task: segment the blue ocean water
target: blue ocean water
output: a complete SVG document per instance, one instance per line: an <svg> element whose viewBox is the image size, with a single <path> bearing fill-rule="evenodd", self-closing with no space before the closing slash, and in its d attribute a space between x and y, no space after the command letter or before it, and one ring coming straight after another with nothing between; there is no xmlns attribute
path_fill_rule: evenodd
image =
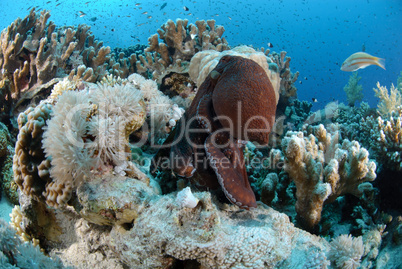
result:
<svg viewBox="0 0 402 269"><path fill-rule="evenodd" d="M215 19L218 25L223 25L226 30L224 36L232 47L238 44L252 45L257 48L268 47L267 42L274 44L271 50L279 52L285 50L292 59L291 68L293 72L300 71L299 80L296 84L299 99L311 101L315 97L318 101L312 110L320 108L330 101L346 102L346 95L343 90L351 73L340 71L340 65L351 54L362 50L363 43L367 53L386 59L386 71L374 65L359 71L363 88L364 100L374 107L378 103L373 91L377 81L389 88L391 83L395 84L402 67L402 0L333 0L329 1L311 0L281 0L269 1L265 0L243 1L238 0L226 1L163 1L142 1L95 0L89 1L59 0L23 1L1 0L0 28L5 28L18 17L25 17L31 8L51 10L51 18L57 26L89 24L94 35L106 45L113 47L126 47L140 43L147 44L147 40L164 23L169 19L186 18L192 23L200 19Z"/></svg>

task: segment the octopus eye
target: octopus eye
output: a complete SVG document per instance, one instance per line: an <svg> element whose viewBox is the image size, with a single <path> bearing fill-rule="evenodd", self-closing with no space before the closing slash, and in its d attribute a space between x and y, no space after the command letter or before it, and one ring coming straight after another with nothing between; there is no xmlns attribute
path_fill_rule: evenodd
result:
<svg viewBox="0 0 402 269"><path fill-rule="evenodd" d="M229 62L231 58L231 56L227 55L225 56L223 56L220 61L223 62Z"/></svg>

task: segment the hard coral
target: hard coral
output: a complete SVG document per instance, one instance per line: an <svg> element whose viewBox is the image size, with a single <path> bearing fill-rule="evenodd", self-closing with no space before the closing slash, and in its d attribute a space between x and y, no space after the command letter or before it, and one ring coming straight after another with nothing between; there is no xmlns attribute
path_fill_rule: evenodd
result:
<svg viewBox="0 0 402 269"><path fill-rule="evenodd" d="M170 72L175 72L180 73L187 72L188 68L188 62L198 51L209 50L221 51L230 49L225 39L222 36L225 29L221 26L216 26L214 20L202 21L197 21L196 25L192 24L188 24L188 20L177 19L176 23L169 19L158 31L159 35L159 40L157 33L148 39L149 44L145 51L145 56L139 55L139 61L136 66L140 63L145 67L143 71L147 70L152 72L152 78L161 82L162 78ZM161 38L161 43L158 42ZM142 73L141 71L136 72Z"/></svg>
<svg viewBox="0 0 402 269"><path fill-rule="evenodd" d="M48 120L53 109L52 105L47 102L42 102L35 108L30 107L24 112L20 114L18 118L19 132L15 150L13 165L14 179L17 184L23 193L36 197L41 197L46 185L50 180L48 169L50 165L50 160L46 158L42 146L43 128Z"/></svg>
<svg viewBox="0 0 402 269"><path fill-rule="evenodd" d="M402 105L393 110L389 116L380 117L374 118L372 115L363 119L360 128L362 134L362 138L366 139L369 149L374 152L375 156L384 168L396 171L401 171L402 169Z"/></svg>
<svg viewBox="0 0 402 269"><path fill-rule="evenodd" d="M297 199L296 210L303 224L308 228L312 228L320 221L322 208L325 202L332 202L338 197L347 193L350 193L356 196L361 196L365 190L372 188L371 184L366 181L373 181L376 177L375 171L376 167L375 163L368 159L368 151L360 146L358 142L345 140L339 144L340 137L337 131L331 133L326 130L322 124L318 126L307 128L306 133L289 131L286 135L282 142L282 149L285 159L285 170L295 182L297 190L296 195Z"/></svg>
<svg viewBox="0 0 402 269"><path fill-rule="evenodd" d="M378 109L379 113L383 116L387 116L388 115L393 111L397 109L398 107L402 105L402 89L397 88L396 89L392 83L389 94L388 91L386 87L382 86L381 86L379 82L377 82L377 90L376 88L372 89L375 91L375 95L379 98L380 98L380 101L378 105Z"/></svg>

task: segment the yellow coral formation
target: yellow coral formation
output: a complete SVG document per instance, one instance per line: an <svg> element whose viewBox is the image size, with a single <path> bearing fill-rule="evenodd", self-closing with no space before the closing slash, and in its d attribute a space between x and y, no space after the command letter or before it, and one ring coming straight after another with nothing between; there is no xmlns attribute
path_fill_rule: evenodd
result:
<svg viewBox="0 0 402 269"><path fill-rule="evenodd" d="M12 209L12 213L10 215L10 221L11 227L15 230L17 234L23 242L32 242L33 246L35 247L39 245L39 240L31 237L31 236L26 233L21 225L23 221L23 216L19 205L17 205ZM43 253L43 251L45 250L41 249Z"/></svg>
<svg viewBox="0 0 402 269"><path fill-rule="evenodd" d="M379 82L377 82L376 87L377 85L377 89L375 88L373 89L375 93L376 97L380 98L380 101L378 105L378 109L379 113L383 116L389 115L392 111L396 110L397 107L402 105L402 92L392 84L389 92L389 94L387 89L385 86L381 86Z"/></svg>

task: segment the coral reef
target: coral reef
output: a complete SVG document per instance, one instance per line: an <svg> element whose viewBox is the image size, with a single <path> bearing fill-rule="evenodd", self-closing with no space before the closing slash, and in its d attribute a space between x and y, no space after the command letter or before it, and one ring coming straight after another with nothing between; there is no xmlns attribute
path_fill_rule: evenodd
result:
<svg viewBox="0 0 402 269"><path fill-rule="evenodd" d="M360 102L363 98L363 94L362 92L363 88L362 85L358 84L362 77L358 77L358 73L356 70L349 78L348 84L344 86L344 90L347 96L347 101L349 106L354 106L356 102Z"/></svg>
<svg viewBox="0 0 402 269"><path fill-rule="evenodd" d="M401 174L401 82L389 90L378 85L375 91L380 100L378 111L381 117L364 102L355 108L354 103L362 98L357 71L345 87L349 106L332 102L322 110L311 113L312 103L298 101L295 83L299 74L290 71L290 59L283 50L279 53L242 46L231 49L223 36L224 29L212 20L190 23L186 20L167 21L149 40L148 46L139 45L124 49L111 49L93 37L88 26L57 27L49 20L50 12L32 10L26 18L17 20L1 33L0 41L0 96L0 118L7 126L0 125L0 163L3 188L14 190L18 186L20 207L14 208L10 221L16 233L0 220L0 267L11 268L68 267L85 268L385 268L387 262L397 265L402 238L401 217L387 215L377 206L379 182L369 183L376 178L376 165L364 147L371 151L386 177L390 171ZM251 138L266 147L244 141L243 134L227 132L228 124L223 120L211 120L215 115L228 116L235 124L246 125L237 119L234 105L240 100L248 106L243 112L249 117L263 114L270 126L271 135L258 133ZM167 143L186 127L197 131L189 137L199 148L180 143L164 150L195 163L177 163L151 175L151 161L159 144ZM23 111L17 119L19 132L14 154L13 148L14 114ZM205 169L196 165L196 157L205 159ZM184 125L184 120L195 116L194 125ZM391 186L397 189L399 181L390 176ZM276 108L277 123L272 127ZM11 165L15 182L13 188ZM18 202L14 191L14 203Z"/></svg>
<svg viewBox="0 0 402 269"><path fill-rule="evenodd" d="M51 80L55 77L67 74L80 64L85 63L87 67L93 68L96 74L100 72L100 68L106 61L106 54L111 50L100 46L101 44L94 41L94 37L90 36L89 27L82 25L75 29L68 27L57 28L52 21L48 22L50 16L50 12L44 10L38 15L33 8L29 15L23 19L18 19L2 32L0 40L1 49L0 56L0 64L3 71L1 75L1 80L10 81L10 88L11 98L15 100L22 98L31 98L38 93L36 89L39 85L43 85Z"/></svg>

